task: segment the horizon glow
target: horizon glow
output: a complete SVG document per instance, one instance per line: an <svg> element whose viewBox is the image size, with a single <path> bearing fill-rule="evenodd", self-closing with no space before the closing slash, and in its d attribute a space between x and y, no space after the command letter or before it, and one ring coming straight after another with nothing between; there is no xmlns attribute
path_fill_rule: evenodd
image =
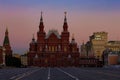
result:
<svg viewBox="0 0 120 80"><path fill-rule="evenodd" d="M4 38L4 35L6 27L8 27L11 46L13 50L13 52L22 54L29 49L29 43L30 43L32 39L32 35L35 34L37 37L37 31L39 30L38 25L39 27L40 13L42 10L43 12L43 19L46 33L51 29L56 29L60 32L58 33L61 34L63 25L64 16L64 12L67 11L67 20L69 28L68 27L70 34L72 37L73 32L75 35L75 39L78 44L81 44L84 39L85 42L89 40L89 36L93 34L93 32L103 31L108 32L108 40L120 40L120 35L119 37L120 31L120 0L18 0L1 0L0 3L0 36L1 40L0 41L0 45L2 46ZM71 37L70 39L71 41Z"/></svg>

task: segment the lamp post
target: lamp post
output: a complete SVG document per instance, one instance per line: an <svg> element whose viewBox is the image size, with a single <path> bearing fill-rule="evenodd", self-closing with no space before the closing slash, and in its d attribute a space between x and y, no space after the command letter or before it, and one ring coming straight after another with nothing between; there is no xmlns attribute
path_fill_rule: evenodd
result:
<svg viewBox="0 0 120 80"><path fill-rule="evenodd" d="M5 59L5 54L6 56L5 51L6 50L3 46L3 66L7 65L4 63L6 62Z"/></svg>

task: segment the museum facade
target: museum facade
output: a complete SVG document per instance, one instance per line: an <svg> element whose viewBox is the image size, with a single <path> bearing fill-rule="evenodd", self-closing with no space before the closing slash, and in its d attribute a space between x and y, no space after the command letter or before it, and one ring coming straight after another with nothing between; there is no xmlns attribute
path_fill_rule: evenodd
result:
<svg viewBox="0 0 120 80"><path fill-rule="evenodd" d="M33 35L33 38L30 44L29 51L27 55L28 59L28 65L31 66L48 67L61 67L74 66L78 66L79 62L79 49L77 43L75 42L74 35L70 41L70 32L68 31L68 27L66 15L66 11L65 14L63 26L63 30L60 35L57 30L51 29L53 30L49 30L49 31L46 35L45 29L44 31L44 26L42 14L41 12L41 16L39 26L39 31L37 33L37 39L36 41Z"/></svg>

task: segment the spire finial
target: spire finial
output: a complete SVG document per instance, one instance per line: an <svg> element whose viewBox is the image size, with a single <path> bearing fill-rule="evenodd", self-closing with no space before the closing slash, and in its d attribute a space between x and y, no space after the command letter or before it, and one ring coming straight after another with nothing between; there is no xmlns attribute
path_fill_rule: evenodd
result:
<svg viewBox="0 0 120 80"><path fill-rule="evenodd" d="M64 22L67 22L67 17L66 19L67 12L65 10L64 14L65 14Z"/></svg>
<svg viewBox="0 0 120 80"><path fill-rule="evenodd" d="M6 27L6 32L8 32L8 27Z"/></svg>
<svg viewBox="0 0 120 80"><path fill-rule="evenodd" d="M5 35L8 36L8 27L6 27Z"/></svg>
<svg viewBox="0 0 120 80"><path fill-rule="evenodd" d="M41 10L41 17L40 21L43 22L43 20L42 16L43 12Z"/></svg>

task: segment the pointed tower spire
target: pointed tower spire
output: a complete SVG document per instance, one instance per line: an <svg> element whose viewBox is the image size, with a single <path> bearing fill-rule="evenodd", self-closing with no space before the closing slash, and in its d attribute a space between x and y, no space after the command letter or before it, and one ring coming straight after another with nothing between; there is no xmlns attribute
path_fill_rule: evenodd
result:
<svg viewBox="0 0 120 80"><path fill-rule="evenodd" d="M42 16L43 12L41 10L41 15L40 22L43 22L43 20Z"/></svg>
<svg viewBox="0 0 120 80"><path fill-rule="evenodd" d="M67 23L67 19L66 16L67 12L64 12L65 16L64 21L64 23Z"/></svg>
<svg viewBox="0 0 120 80"><path fill-rule="evenodd" d="M41 11L41 16L40 20L39 29L40 32L44 32L44 27L42 14L44 13L42 12Z"/></svg>
<svg viewBox="0 0 120 80"><path fill-rule="evenodd" d="M9 35L8 28L6 28L5 35L4 39L3 46L8 45L10 45L9 38L9 37L8 33Z"/></svg>
<svg viewBox="0 0 120 80"><path fill-rule="evenodd" d="M65 15L64 19L63 30L65 32L69 31L68 30L67 19L66 17L67 13L68 12L64 12Z"/></svg>
<svg viewBox="0 0 120 80"><path fill-rule="evenodd" d="M8 28L6 28L5 35L3 43L3 46L6 50L5 51L6 56L12 56L12 52L10 43L9 39L9 35Z"/></svg>

